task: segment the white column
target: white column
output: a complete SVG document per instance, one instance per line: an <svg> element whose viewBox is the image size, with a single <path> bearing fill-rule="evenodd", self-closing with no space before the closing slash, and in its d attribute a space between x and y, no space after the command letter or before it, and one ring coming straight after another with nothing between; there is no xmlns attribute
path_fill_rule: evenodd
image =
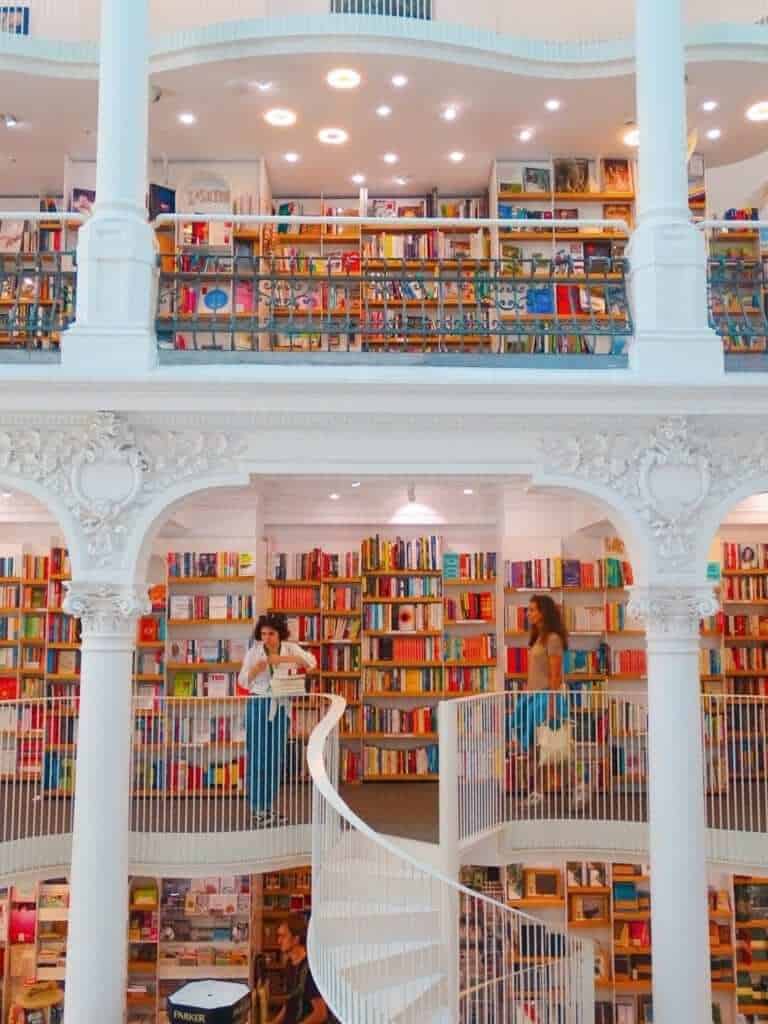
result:
<svg viewBox="0 0 768 1024"><path fill-rule="evenodd" d="M681 377L687 381L720 376L723 372L722 340L708 327L706 292L706 261L703 235L693 227L688 209L685 72L681 0L636 0L636 105L640 138L637 212L639 221L628 248L635 334L631 354L633 368L653 377Z"/></svg>
<svg viewBox="0 0 768 1024"><path fill-rule="evenodd" d="M100 63L96 202L92 217L79 232L76 325L62 338L63 367L74 373L87 371L90 377L102 370L143 372L156 362L154 323L156 291L156 244L145 210L148 149L149 29L148 0L101 0Z"/></svg>
<svg viewBox="0 0 768 1024"><path fill-rule="evenodd" d="M145 587L77 582L71 584L64 609L82 620L82 653L68 941L65 1013L67 1024L117 1024L124 1019L127 966L128 876L132 653L138 616L148 609Z"/></svg>
<svg viewBox="0 0 768 1024"><path fill-rule="evenodd" d="M707 1021L711 1019L710 960L708 925L706 836L699 664L699 623L701 616L714 613L716 608L711 589L691 587L653 587L647 589L633 588L629 612L645 621L647 633L649 723L649 814L651 890L651 928L653 948L653 1000L655 1024L679 1024L684 1021Z"/></svg>

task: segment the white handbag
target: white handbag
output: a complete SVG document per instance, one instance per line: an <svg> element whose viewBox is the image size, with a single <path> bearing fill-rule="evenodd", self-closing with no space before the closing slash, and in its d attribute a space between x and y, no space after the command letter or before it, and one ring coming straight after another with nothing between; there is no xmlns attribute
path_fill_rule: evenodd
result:
<svg viewBox="0 0 768 1024"><path fill-rule="evenodd" d="M566 722L557 729L552 729L546 725L539 726L536 731L536 740L539 751L539 763L543 766L553 766L567 762L570 758L572 741L570 723Z"/></svg>

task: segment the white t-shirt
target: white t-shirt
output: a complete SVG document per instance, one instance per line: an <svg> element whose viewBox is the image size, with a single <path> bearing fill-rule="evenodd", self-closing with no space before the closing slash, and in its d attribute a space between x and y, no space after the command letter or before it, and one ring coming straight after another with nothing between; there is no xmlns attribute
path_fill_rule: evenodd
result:
<svg viewBox="0 0 768 1024"><path fill-rule="evenodd" d="M282 679L296 677L302 665L309 673L316 668L317 662L313 655L298 644L288 641L283 641L280 646L279 655L294 657L300 660L300 664L291 664L285 663L266 668L263 672L255 676L248 682L249 674L257 662L268 659L263 642L257 641L246 652L238 678L238 688L256 695L269 693L271 678Z"/></svg>

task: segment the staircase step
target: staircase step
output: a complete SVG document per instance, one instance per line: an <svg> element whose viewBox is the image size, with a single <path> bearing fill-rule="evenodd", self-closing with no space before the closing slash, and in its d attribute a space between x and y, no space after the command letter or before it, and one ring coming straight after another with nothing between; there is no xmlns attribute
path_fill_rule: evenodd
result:
<svg viewBox="0 0 768 1024"><path fill-rule="evenodd" d="M445 977L441 976L429 987L390 1018L390 1024L447 1024L451 1019L448 1010L449 986Z"/></svg>
<svg viewBox="0 0 768 1024"><path fill-rule="evenodd" d="M442 969L441 958L441 947L439 943L433 943L416 950L378 958L373 962L358 963L341 969L341 975L350 986L360 995L367 995L391 986L401 986L416 979L439 975Z"/></svg>
<svg viewBox="0 0 768 1024"><path fill-rule="evenodd" d="M395 941L416 942L431 942L440 934L441 914L434 910L419 910L404 912L398 908L392 913L382 912L370 913L363 916L338 916L327 914L322 904L314 909L315 925L318 941L328 947L353 946L360 942L372 945L385 945Z"/></svg>

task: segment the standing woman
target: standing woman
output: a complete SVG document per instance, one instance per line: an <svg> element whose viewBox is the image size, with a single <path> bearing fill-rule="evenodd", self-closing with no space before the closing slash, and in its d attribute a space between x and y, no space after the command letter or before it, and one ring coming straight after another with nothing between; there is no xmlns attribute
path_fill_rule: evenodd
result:
<svg viewBox="0 0 768 1024"><path fill-rule="evenodd" d="M564 693L563 657L568 644L567 635L558 607L550 596L537 594L531 597L528 608L529 628L529 651L526 690L518 696L510 722L510 730L519 750L527 755L530 789L529 806L538 806L544 799L537 789L536 731L542 725L547 724L556 729L568 715L568 705Z"/></svg>
<svg viewBox="0 0 768 1024"><path fill-rule="evenodd" d="M246 710L246 739L247 789L254 822L257 826L266 827L287 823L272 810L281 779L286 752L289 722L288 712L284 702L270 698L273 680L282 680L297 676L301 670L313 671L317 664L314 656L299 645L290 641L287 620L283 614L269 613L260 616L255 627L252 644L245 656L238 679L238 695L249 698Z"/></svg>

